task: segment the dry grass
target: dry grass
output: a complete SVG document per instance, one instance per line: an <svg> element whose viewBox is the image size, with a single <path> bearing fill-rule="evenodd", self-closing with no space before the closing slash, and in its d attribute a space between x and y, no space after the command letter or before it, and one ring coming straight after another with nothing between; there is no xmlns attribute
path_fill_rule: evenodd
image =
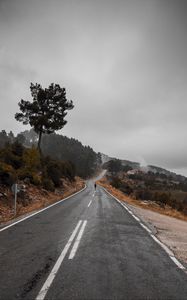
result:
<svg viewBox="0 0 187 300"><path fill-rule="evenodd" d="M127 196L123 193L117 189L111 186L108 182L106 178L100 179L97 183L105 188L113 195L117 198L128 203L128 204L136 206L149 210L160 213L161 214L169 216L182 220L187 221L187 216L186 216L178 211L173 209L168 206L167 206L163 208L161 207L157 204L153 202L149 201L136 200L132 198Z"/></svg>
<svg viewBox="0 0 187 300"><path fill-rule="evenodd" d="M25 206L19 201L18 200L17 208L17 212L16 217L27 214L29 213L45 207L49 205L67 197L82 189L84 186L84 182L81 178L77 177L76 177L74 182L70 182L66 180L63 181L63 191L62 189L58 189L54 192L50 192L32 185L28 185L27 188L27 193L29 196L31 200L29 202L27 206ZM13 210L13 196L10 191L7 194L7 198L6 202L0 202L0 223L2 223L6 222L15 218Z"/></svg>

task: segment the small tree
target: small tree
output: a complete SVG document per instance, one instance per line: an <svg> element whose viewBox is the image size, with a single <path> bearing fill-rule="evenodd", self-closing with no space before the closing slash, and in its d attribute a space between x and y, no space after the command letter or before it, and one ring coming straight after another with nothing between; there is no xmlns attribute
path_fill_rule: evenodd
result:
<svg viewBox="0 0 187 300"><path fill-rule="evenodd" d="M122 169L122 165L120 160L118 159L113 159L115 160L111 160L106 164L108 164L108 168L109 172L112 172L110 173L115 174L121 171Z"/></svg>
<svg viewBox="0 0 187 300"><path fill-rule="evenodd" d="M16 141L21 144L23 145L24 144L26 140L25 136L21 133L19 133L16 138Z"/></svg>
<svg viewBox="0 0 187 300"><path fill-rule="evenodd" d="M23 152L23 157L24 167L31 172L35 172L40 169L40 157L38 149L36 149L33 145L32 148L28 149L25 149L24 154Z"/></svg>
<svg viewBox="0 0 187 300"><path fill-rule="evenodd" d="M66 93L65 88L61 88L60 85L52 83L47 89L43 89L40 84L35 84L31 83L30 89L33 100L32 102L23 100L23 98L18 104L22 113L16 113L15 116L16 120L24 123L22 124L30 124L30 126L34 128L35 132L39 135L38 144L38 148L41 153L41 142L42 134L44 133L48 134L53 133L57 130L60 130L68 122L64 119L67 114L66 110L71 110L74 106L72 101L68 101L66 97Z"/></svg>

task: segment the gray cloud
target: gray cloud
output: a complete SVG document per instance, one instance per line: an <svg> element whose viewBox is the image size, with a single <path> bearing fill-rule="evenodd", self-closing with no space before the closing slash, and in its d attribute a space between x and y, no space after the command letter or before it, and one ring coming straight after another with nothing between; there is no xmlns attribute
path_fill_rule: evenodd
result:
<svg viewBox="0 0 187 300"><path fill-rule="evenodd" d="M45 86L53 82L57 82L66 87L68 97L74 100L75 108L67 117L68 123L61 133L80 139L84 144L88 144L98 151L104 152L112 156L136 160L144 159L147 163L155 164L187 174L186 148L187 144L186 122L187 96L186 82L187 74L187 41L186 37L187 23L185 14L187 6L186 1L158 0L120 1L102 0L46 1L0 0L0 61L1 67L0 72L1 86L0 90L1 112L1 129L13 130L17 131L25 129L12 118L17 109L17 102L22 98L28 98L30 81L38 82Z"/></svg>

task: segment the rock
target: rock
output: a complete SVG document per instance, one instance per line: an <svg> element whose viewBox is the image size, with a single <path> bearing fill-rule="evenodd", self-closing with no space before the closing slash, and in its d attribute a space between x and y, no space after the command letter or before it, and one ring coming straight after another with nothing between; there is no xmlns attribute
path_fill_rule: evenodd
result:
<svg viewBox="0 0 187 300"><path fill-rule="evenodd" d="M30 184L30 178L25 178L24 181L25 184Z"/></svg>
<svg viewBox="0 0 187 300"><path fill-rule="evenodd" d="M0 193L0 198L5 197L7 198L7 194L5 193Z"/></svg>

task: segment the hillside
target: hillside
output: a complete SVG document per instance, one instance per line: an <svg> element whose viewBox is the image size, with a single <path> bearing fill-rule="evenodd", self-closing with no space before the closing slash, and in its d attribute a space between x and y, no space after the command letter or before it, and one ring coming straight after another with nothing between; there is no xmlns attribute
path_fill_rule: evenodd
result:
<svg viewBox="0 0 187 300"><path fill-rule="evenodd" d="M14 197L12 189L13 184L18 183L18 188L16 216L47 205L50 203L60 199L82 188L84 184L83 180L75 176L75 169L73 163L69 161L60 160L56 160L48 156L41 155L35 146L30 147L25 147L16 140L12 143L6 143L0 150L0 222L7 220L14 217Z"/></svg>
<svg viewBox="0 0 187 300"><path fill-rule="evenodd" d="M72 162L75 166L75 171L77 176L80 176L85 178L93 175L96 169L102 164L107 164L108 161L117 159L102 153L97 153L89 146L85 146L79 141L73 138L69 138L65 136L58 134L52 134L50 135L44 135L43 138L41 147L44 155L49 155L55 159L64 160L68 160ZM36 145L38 140L38 136L33 129L30 130L26 130L22 132L15 136L11 130L8 134L4 129L0 133L0 149L7 143L12 143L16 140L22 144L26 147L32 147L32 145ZM152 165L144 166L142 167L140 163L124 159L118 159L125 168L141 170L144 172L148 172L157 173L172 177L174 180L185 181L185 176L179 175L175 173L160 167Z"/></svg>
<svg viewBox="0 0 187 300"><path fill-rule="evenodd" d="M153 204L162 208L169 207L180 212L184 215L187 215L187 178L183 176L174 174L168 171L164 172L163 169L155 167L149 168L143 168L139 167L134 169L128 165L124 166L120 160L110 160L103 164L103 168L107 169L107 173L106 176L108 184L109 184L123 193L128 196L134 199L139 201L140 203L145 201L149 204Z"/></svg>
<svg viewBox="0 0 187 300"><path fill-rule="evenodd" d="M112 161L116 160L120 161L121 165L124 167L129 167L129 169L136 169L137 171L139 170L145 172L149 172L149 171L156 174L157 173L172 177L175 180L185 181L186 177L182 175L178 174L175 173L160 167L152 165L142 166L141 165L139 162L135 162L127 160L114 158L110 157L109 156L102 153L101 154L102 164L104 164L104 168L107 167L107 163L112 160Z"/></svg>
<svg viewBox="0 0 187 300"><path fill-rule="evenodd" d="M81 142L73 138L69 138L65 136L58 134L53 134L47 135L47 134L43 136L41 146L42 152L44 156L49 156L54 159L58 160L69 161L72 163L75 168L75 175L85 178L93 176L96 171L101 165L101 160L100 153L96 153L92 148L88 146L84 146ZM16 141L20 143L27 148L31 148L33 145L36 146L38 141L38 136L33 129L27 130L22 132L15 136L12 132L8 133L4 130L0 132L0 148L4 147L8 143L12 143Z"/></svg>
<svg viewBox="0 0 187 300"><path fill-rule="evenodd" d="M57 188L53 191L50 191L30 183L26 183L23 181L19 181L19 185L20 191L17 196L17 201L16 216L14 209L14 196L11 190L8 186L2 185L0 187L0 224L8 221L15 218L32 212L45 207L57 201L67 197L72 194L80 190L84 187L84 182L79 178L75 176L75 180L72 182L67 179L63 178L62 181L62 186Z"/></svg>
<svg viewBox="0 0 187 300"><path fill-rule="evenodd" d="M20 133L16 136L11 132L8 133L4 130L0 132L0 222L8 220L14 217L14 196L11 190L12 184L17 183L19 188L17 202L17 207L16 216L27 213L31 211L47 205L79 190L84 186L84 181L80 178L87 178L94 175L101 165L100 154L93 151L91 147L82 145L82 143L77 140L56 134L44 135L42 141L42 156L37 149L38 136L32 129Z"/></svg>
<svg viewBox="0 0 187 300"><path fill-rule="evenodd" d="M13 133L0 132L0 184L10 188L13 183L17 181L23 184L31 184L48 190L52 192L59 188L63 187L63 180L68 180L73 183L75 180L75 176L79 176L83 178L88 178L92 176L99 170L102 163L103 168L107 170L107 179L109 184L118 189L125 194L139 201L147 201L153 203L163 208L167 205L185 215L187 214L187 178L156 166L151 165L143 167L137 162L126 160L113 159L104 154L96 153L90 146L84 146L78 140L57 134L44 135L42 141L42 160L36 148L38 138L36 134L33 130L26 130L15 137Z"/></svg>

